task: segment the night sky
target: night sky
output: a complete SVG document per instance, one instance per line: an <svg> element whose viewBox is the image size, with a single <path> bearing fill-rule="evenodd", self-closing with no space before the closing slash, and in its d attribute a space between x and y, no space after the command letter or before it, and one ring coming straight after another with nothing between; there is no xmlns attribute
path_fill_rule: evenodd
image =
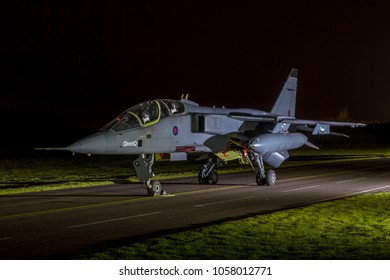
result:
<svg viewBox="0 0 390 280"><path fill-rule="evenodd" d="M335 120L342 109L346 108L352 121L390 121L390 4L374 4L370 1L240 1L140 1L12 1L2 1L0 7L0 123L8 140L1 143L21 143L28 140L35 145L50 143L54 146L78 137L78 133L97 130L126 109L144 100L159 98L178 99L182 93L190 92L190 99L207 106L250 107L269 111L292 67L299 68L297 108L297 117L302 118ZM21 133L26 128L27 136Z"/></svg>

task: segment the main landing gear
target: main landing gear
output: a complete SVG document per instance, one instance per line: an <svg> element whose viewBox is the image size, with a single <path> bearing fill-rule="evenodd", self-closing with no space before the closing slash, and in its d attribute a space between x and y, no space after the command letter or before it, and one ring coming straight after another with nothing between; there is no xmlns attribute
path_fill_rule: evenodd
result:
<svg viewBox="0 0 390 280"><path fill-rule="evenodd" d="M256 176L256 182L258 186L263 185L274 186L276 182L276 174L274 170L265 171L263 157L259 154L255 152L247 149L244 153L245 157L255 172ZM218 179L218 175L216 169L222 165L223 161L217 157L210 157L206 162L201 168L198 175L198 180L200 184L217 184Z"/></svg>
<svg viewBox="0 0 390 280"><path fill-rule="evenodd" d="M256 176L256 181L257 185L263 185L274 186L276 182L276 174L274 170L271 170L265 171L263 159L263 157L259 154L253 151L249 150L244 152L244 156L246 157L252 168L255 172Z"/></svg>
<svg viewBox="0 0 390 280"><path fill-rule="evenodd" d="M147 190L147 194L150 196L166 195L165 191L162 187L160 182L156 180L151 180L152 177L154 177L153 170L152 172L152 168L154 161L154 154L141 154L133 163L136 173L137 177L139 181L143 182L143 187Z"/></svg>
<svg viewBox="0 0 390 280"><path fill-rule="evenodd" d="M201 168L198 174L198 180L200 184L217 184L218 180L218 175L216 169L217 168L223 164L223 161L217 157L210 157L206 162Z"/></svg>
<svg viewBox="0 0 390 280"><path fill-rule="evenodd" d="M152 169L154 161L154 154L141 154L133 163L138 180L144 183L142 186L146 189L149 196L167 195L160 182L156 180L151 180L154 176ZM257 153L250 150L244 152L245 159L246 158L255 172L257 185L263 185L274 186L276 182L276 174L274 170L265 171L263 157ZM218 180L218 175L216 168L220 167L223 163L223 161L215 156L209 158L201 168L198 175L198 180L200 184L217 184Z"/></svg>

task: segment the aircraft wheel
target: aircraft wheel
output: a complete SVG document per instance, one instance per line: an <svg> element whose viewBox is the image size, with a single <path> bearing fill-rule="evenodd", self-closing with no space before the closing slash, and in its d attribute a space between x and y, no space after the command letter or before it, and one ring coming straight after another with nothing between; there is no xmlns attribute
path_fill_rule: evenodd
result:
<svg viewBox="0 0 390 280"><path fill-rule="evenodd" d="M154 191L150 188L147 188L147 195L150 196L155 196L155 195Z"/></svg>
<svg viewBox="0 0 390 280"><path fill-rule="evenodd" d="M157 181L152 181L151 184L151 189L155 196L156 195L160 195L162 192L162 187L160 182L156 180Z"/></svg>
<svg viewBox="0 0 390 280"><path fill-rule="evenodd" d="M217 185L218 179L218 175L216 171L212 171L210 175L208 176L211 177L211 184L215 185L216 183Z"/></svg>
<svg viewBox="0 0 390 280"><path fill-rule="evenodd" d="M209 175L205 178L204 179L205 183L210 185L212 184L216 184L218 180L218 175L216 171L214 170L209 173Z"/></svg>
<svg viewBox="0 0 390 280"><path fill-rule="evenodd" d="M260 185L265 185L265 179L263 178L261 178L260 174L256 174L256 181L257 185L262 186Z"/></svg>
<svg viewBox="0 0 390 280"><path fill-rule="evenodd" d="M276 182L276 174L274 170L270 170L266 172L266 174L265 183L269 186L274 186Z"/></svg>
<svg viewBox="0 0 390 280"><path fill-rule="evenodd" d="M202 177L202 171L199 171L198 176L198 180L199 184L205 184L205 178Z"/></svg>

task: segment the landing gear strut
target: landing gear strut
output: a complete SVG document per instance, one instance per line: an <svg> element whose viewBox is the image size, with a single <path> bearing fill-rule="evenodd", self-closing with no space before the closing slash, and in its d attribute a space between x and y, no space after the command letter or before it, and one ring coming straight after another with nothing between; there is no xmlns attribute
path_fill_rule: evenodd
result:
<svg viewBox="0 0 390 280"><path fill-rule="evenodd" d="M255 171L256 177L256 181L257 185L263 185L274 186L276 182L276 174L274 170L271 170L265 171L263 159L263 157L259 154L255 152L251 151L248 151L244 153L253 170Z"/></svg>
<svg viewBox="0 0 390 280"><path fill-rule="evenodd" d="M147 190L147 194L150 196L164 195L166 194L165 190L163 190L160 182L156 180L151 180L152 177L154 177L154 172L153 174L152 168L154 161L154 154L141 154L133 163L133 165L135 169L137 177L139 181L143 182L142 188L143 187Z"/></svg>
<svg viewBox="0 0 390 280"><path fill-rule="evenodd" d="M218 180L218 175L216 169L218 167L222 165L223 161L217 157L210 157L206 162L201 168L198 175L198 180L200 184L217 184Z"/></svg>

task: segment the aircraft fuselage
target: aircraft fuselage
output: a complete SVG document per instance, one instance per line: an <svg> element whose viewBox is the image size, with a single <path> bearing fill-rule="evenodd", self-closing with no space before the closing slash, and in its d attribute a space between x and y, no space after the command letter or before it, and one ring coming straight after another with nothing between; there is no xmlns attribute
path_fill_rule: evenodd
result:
<svg viewBox="0 0 390 280"><path fill-rule="evenodd" d="M248 109L229 109L223 108L201 107L190 101L184 101L184 109L182 113L161 118L159 121L147 126L141 126L118 131L114 129L103 129L97 133L82 139L67 147L68 150L79 153L94 154L108 154L112 155L125 154L184 153L182 152L222 152L226 149L226 145L210 144L205 143L211 138L217 136L222 137L229 134L239 132L240 128L243 124L246 116L250 116L255 115L261 117L270 117L271 114L258 110Z"/></svg>

